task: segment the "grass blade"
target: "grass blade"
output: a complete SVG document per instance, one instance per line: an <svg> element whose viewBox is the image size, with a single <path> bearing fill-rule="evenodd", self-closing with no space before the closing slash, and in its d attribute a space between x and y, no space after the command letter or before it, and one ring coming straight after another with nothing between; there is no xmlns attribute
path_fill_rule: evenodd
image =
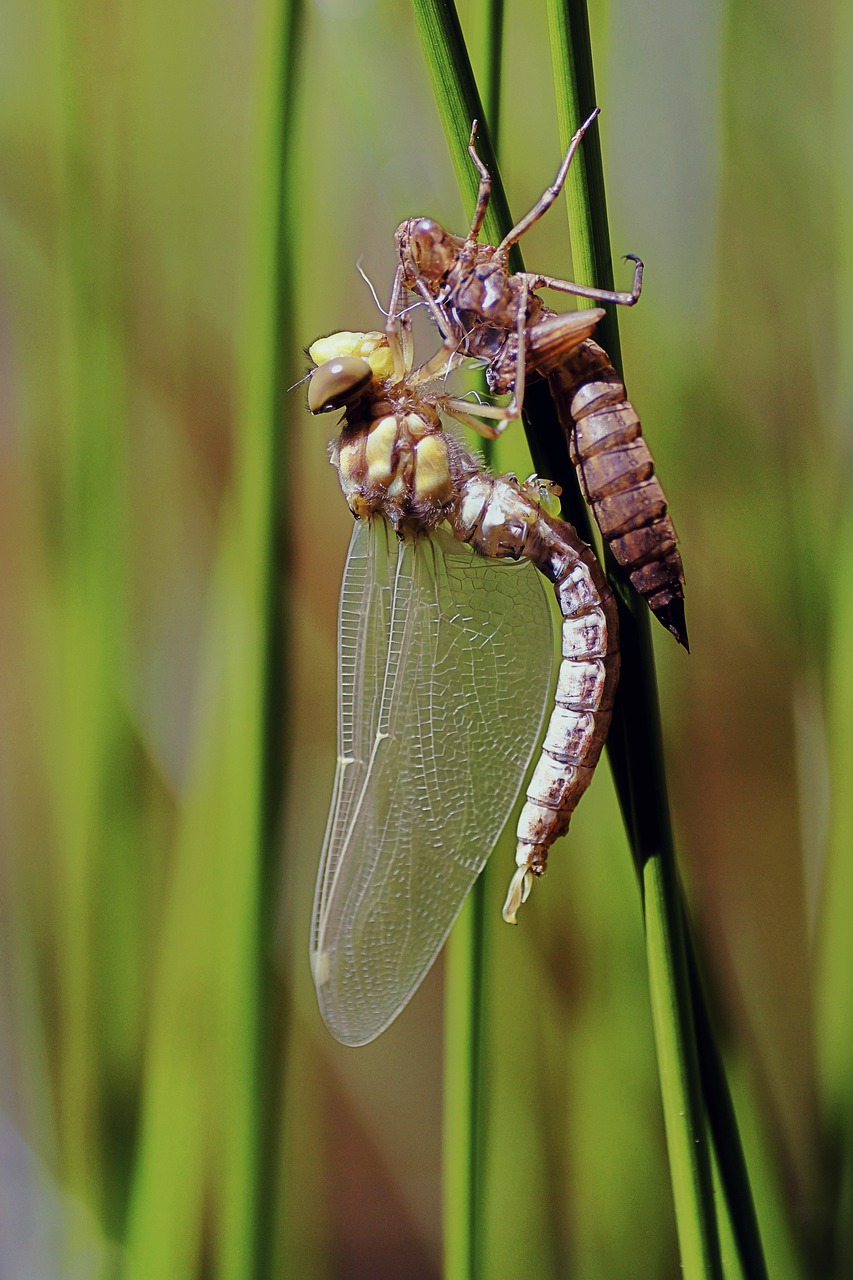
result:
<svg viewBox="0 0 853 1280"><path fill-rule="evenodd" d="M444 132L460 191L467 206L473 210L480 180L467 152L472 121L478 120L477 150L493 177L492 197L484 225L484 239L495 244L512 224L504 191L500 180L492 135L476 83L455 6L452 2L442 3L437 0L413 0L413 9L426 65L430 76Z"/></svg>
<svg viewBox="0 0 853 1280"><path fill-rule="evenodd" d="M650 989L675 1210L683 1270L687 1277L721 1277L722 1270L685 947L682 905L676 870L663 760L659 710L647 611L642 601L619 592L622 665L619 694L609 741L609 754L643 891ZM566 187L575 273L581 281L612 289L613 281L598 125L585 137L583 164L571 170ZM548 8L555 82L563 146L596 104L586 0L550 0ZM617 368L621 365L616 318L610 311L602 327L602 340Z"/></svg>
<svg viewBox="0 0 853 1280"><path fill-rule="evenodd" d="M689 936L685 932L668 810L648 617L640 603L630 600L631 618L622 610L623 668L619 711L611 737L610 756L644 892L650 979L678 1227L684 1266L691 1255L699 1275L719 1273L720 1266L710 1167L708 1162L693 1018L695 1012L703 1042L704 1082L711 1093L707 1100L726 1206L745 1274L762 1277L766 1272L744 1157L725 1076L713 1036ZM571 171L567 186L570 231L576 272L580 281L614 287L598 128L585 139L583 163ZM548 11L561 134L564 146L596 102L586 0L550 0ZM616 322L611 310L602 324L602 340L619 368L621 355ZM638 761L652 766L636 777ZM648 804L645 819L637 811L638 803Z"/></svg>
<svg viewBox="0 0 853 1280"><path fill-rule="evenodd" d="M121 699L128 658L128 438L125 427L127 389L123 339L125 280L120 252L119 183L115 161L117 122L112 116L90 126L82 40L72 7L62 0L52 7L57 56L56 133L58 143L57 274L56 305L60 359L59 439L50 446L56 457L56 537L43 618L52 722L47 736L55 839L54 891L49 929L57 944L52 960L57 973L53 1038L60 1159L65 1181L72 1193L115 1229L122 1210L122 1167L110 1168L105 1149L109 1119L104 1095L136 1050L132 1025L138 989L122 989L122 1007L112 1006L114 1039L100 1035L100 1003L108 1004L109 978L116 965L138 974L138 940L131 930L112 932L122 910L112 911L112 897L123 905L131 897L140 804L134 769L135 743ZM87 1245L71 1235L70 1258Z"/></svg>
<svg viewBox="0 0 853 1280"><path fill-rule="evenodd" d="M467 1280L482 1274L483 1211L482 1184L484 1108L485 984L485 924L486 874L480 876L454 929L447 950L445 1016L443 1166L444 1275L449 1280ZM489 124L480 98L454 4L414 0L413 10L459 187L469 207L474 208L479 178L467 152L471 121L478 120L478 149L496 180L485 224L486 235L498 239L512 224L499 177ZM499 103L502 5L495 5L487 23L490 106Z"/></svg>
<svg viewBox="0 0 853 1280"><path fill-rule="evenodd" d="M712 1276L722 1274L693 1021L692 999L701 993L689 983L680 891L677 880L663 766L659 716L648 620L644 604L622 602L623 688L610 746L611 761L643 888L646 916L649 971L681 1251L687 1275ZM466 137L459 121L482 114L456 16L451 6L416 5L425 54L461 188L472 199L475 186L465 152ZM613 285L598 131L596 126L588 134L568 184L570 226L577 278L606 288ZM549 13L564 145L595 103L586 6L551 4ZM748 1190L742 1153L729 1101L713 1110L723 1136L720 1164L725 1187ZM740 1219L735 1209L733 1227L743 1255L752 1261L752 1274L760 1275L763 1262L750 1195ZM554 454L565 446L561 440L542 449L537 440L530 444L538 469L565 484L565 465ZM619 344L615 318L610 314L602 326L602 340L619 365ZM486 160L494 175L499 228L486 230L491 239L510 223L494 165ZM714 1063L718 1098L728 1096L718 1056ZM587 514L580 515L579 497L575 523L588 530ZM709 1023L703 1006L702 1023L707 1048ZM533 397L543 408L542 394Z"/></svg>
<svg viewBox="0 0 853 1280"><path fill-rule="evenodd" d="M483 1222L482 1199L483 1129L484 1115L485 983L486 899L484 878L481 874L455 926L446 954L443 1119L443 1200L444 1276L449 1280L462 1280L482 1274Z"/></svg>
<svg viewBox="0 0 853 1280"><path fill-rule="evenodd" d="M289 274L283 221L287 138L295 69L293 54L301 6L284 0L269 0L260 7L257 35L246 279L241 320L237 420L233 474L209 596L201 677L202 690L190 782L183 800L150 1032L140 1151L130 1219L128 1275L193 1275L212 1254L217 1277L263 1275L270 1227L265 1207L267 1165L274 1159L266 1083L269 1049L263 1014L273 876L272 837L277 796L273 743L279 735L278 681L273 679L273 643L279 620L275 564L282 471L279 454L282 373L280 351ZM211 1062L211 1044L221 1047Z"/></svg>

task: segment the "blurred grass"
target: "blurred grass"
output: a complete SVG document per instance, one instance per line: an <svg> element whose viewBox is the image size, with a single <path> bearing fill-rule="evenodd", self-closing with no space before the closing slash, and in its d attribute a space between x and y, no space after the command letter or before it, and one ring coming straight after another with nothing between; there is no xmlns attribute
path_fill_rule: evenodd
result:
<svg viewBox="0 0 853 1280"><path fill-rule="evenodd" d="M0 886L2 890L0 1203L16 1208L0 1239L0 1261L17 1276L39 1255L45 1272L237 1274L253 1248L259 1188L270 1210L259 1231L265 1274L434 1276L439 1272L440 976L375 1047L347 1055L318 1026L305 956L312 887L334 761L334 635L337 586L349 528L317 423L305 424L297 390L281 418L290 524L281 570L292 598L286 657L293 749L286 768L281 913L274 938L255 928L278 900L274 874L259 862L261 693L264 687L267 515L278 464L256 422L278 354L270 350L269 200L274 6L29 6L14 0L0 18L0 409ZM684 549L693 653L687 664L657 645L673 808L773 1276L846 1275L851 1254L849 932L846 928L849 612L849 376L849 16L842 7L688 10L670 3L648 12L610 0L593 33L615 251L639 251L649 263L643 301L621 328L631 387L667 487ZM605 769L558 850L529 929L502 928L499 879L487 904L490 1117L484 1156L484 1273L598 1277L677 1274L636 893ZM362 252L381 297L391 280L391 233L402 217L427 212L455 229L465 225L409 15L387 2L356 12L337 5L311 8L302 42L289 239L297 276L279 353L291 361L318 332L379 320L351 265ZM513 208L527 208L560 158L544 19L508 5L501 146ZM565 229L545 221L530 234L529 265L570 274ZM284 1094L259 1112L261 1053ZM502 443L496 466L524 469L523 445ZM255 1127L261 1113L273 1158L257 1164ZM280 1055L275 1025L256 1036L261 1008L290 1033ZM260 986L263 958L276 957L280 978Z"/></svg>

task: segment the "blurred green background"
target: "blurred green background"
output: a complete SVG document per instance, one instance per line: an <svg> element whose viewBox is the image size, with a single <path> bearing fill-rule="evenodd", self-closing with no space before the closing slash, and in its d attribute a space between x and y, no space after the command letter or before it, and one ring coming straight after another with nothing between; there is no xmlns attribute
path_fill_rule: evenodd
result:
<svg viewBox="0 0 853 1280"><path fill-rule="evenodd" d="M311 902L334 765L336 598L351 521L325 453L334 423L305 413L302 348L322 332L381 324L355 260L386 297L394 269L392 232L402 217L428 213L458 231L466 226L408 8L390 3L148 3L8 0L0 25L0 1277L436 1277L441 1271L442 966L376 1044L353 1052L333 1043L318 1017L306 959ZM845 5L608 2L591 11L614 255L640 253L648 265L642 304L621 319L626 378L666 486L686 562L690 658L655 630L677 846L747 1151L772 1276L848 1276L853 1268L853 805L853 513L850 500L853 306L853 12ZM487 1276L676 1277L678 1266L646 983L639 896L605 763L518 930L505 929L499 912L513 841L499 844L490 881L488 1093L483 1176ZM519 2L508 7L500 165L515 214L525 211L556 171L559 155L544 12ZM530 268L571 275L565 218L558 206L524 242ZM477 68L483 20L469 4L460 10ZM277 267L277 188L285 164L284 269ZM524 445L515 431L495 463L524 471Z"/></svg>

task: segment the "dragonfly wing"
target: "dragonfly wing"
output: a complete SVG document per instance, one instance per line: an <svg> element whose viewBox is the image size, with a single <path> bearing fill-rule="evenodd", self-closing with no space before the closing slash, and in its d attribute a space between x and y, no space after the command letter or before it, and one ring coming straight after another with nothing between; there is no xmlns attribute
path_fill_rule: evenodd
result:
<svg viewBox="0 0 853 1280"><path fill-rule="evenodd" d="M430 537L400 542L382 517L355 525L344 575L339 620L339 756L315 899L311 964L322 1014L331 1032L344 1044L364 1044L379 1034L404 1007L430 967L507 820L537 740L549 696L552 665L551 610L541 577L529 564L482 559L441 529Z"/></svg>

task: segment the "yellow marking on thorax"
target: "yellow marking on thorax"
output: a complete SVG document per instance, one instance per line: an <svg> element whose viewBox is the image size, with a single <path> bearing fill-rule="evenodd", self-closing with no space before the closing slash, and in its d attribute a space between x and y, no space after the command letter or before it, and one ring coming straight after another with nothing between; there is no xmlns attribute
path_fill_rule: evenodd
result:
<svg viewBox="0 0 853 1280"><path fill-rule="evenodd" d="M366 440L366 459L367 479L370 484L388 484L393 478L397 470L393 462L395 446L398 436L398 420L392 415L388 415L375 423L369 430Z"/></svg>
<svg viewBox="0 0 853 1280"><path fill-rule="evenodd" d="M418 500L430 500L442 503L449 501L452 496L452 487L446 443L441 436L431 435L421 440L415 447L414 494Z"/></svg>
<svg viewBox="0 0 853 1280"><path fill-rule="evenodd" d="M357 485L363 481L362 446L362 440L359 436L352 440L341 443L338 452L338 469L341 480L345 487Z"/></svg>
<svg viewBox="0 0 853 1280"><path fill-rule="evenodd" d="M415 442L423 439L427 436L434 435L436 431L436 424L429 421L422 413L409 412L403 417L401 425L408 435Z"/></svg>

